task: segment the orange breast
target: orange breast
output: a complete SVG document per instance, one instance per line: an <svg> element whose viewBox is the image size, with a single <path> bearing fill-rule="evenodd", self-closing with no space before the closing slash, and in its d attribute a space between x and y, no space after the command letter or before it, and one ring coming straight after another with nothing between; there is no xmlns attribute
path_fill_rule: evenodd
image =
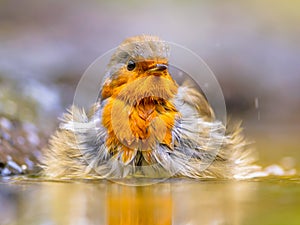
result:
<svg viewBox="0 0 300 225"><path fill-rule="evenodd" d="M166 144L171 147L172 139L172 131L175 121L175 119L179 114L173 104L167 100L156 98L148 97L143 99L133 106L130 106L122 101L114 98L111 98L108 102L103 111L103 125L107 128L108 136L106 143L112 153L117 153L117 151L124 151L126 156L127 154L129 158L131 153L127 151L139 150L137 151L151 151L155 146L157 142Z"/></svg>
<svg viewBox="0 0 300 225"><path fill-rule="evenodd" d="M113 155L122 151L122 157L124 162L132 157L136 151L144 151L144 156L155 148L158 143L162 143L171 147L172 141L172 130L174 126L175 119L179 114L172 102L173 99L178 90L178 86L167 71L161 72L160 76L156 76L143 72L129 72L125 69L121 69L117 77L112 80L107 80L104 85L102 91L102 98L108 100L103 110L102 119L103 126L107 128L108 136L106 144Z"/></svg>

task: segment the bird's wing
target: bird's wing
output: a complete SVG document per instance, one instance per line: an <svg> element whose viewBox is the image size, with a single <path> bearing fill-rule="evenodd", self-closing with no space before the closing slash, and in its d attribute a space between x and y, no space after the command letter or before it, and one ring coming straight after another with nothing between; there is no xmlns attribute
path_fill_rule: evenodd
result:
<svg viewBox="0 0 300 225"><path fill-rule="evenodd" d="M212 121L216 118L212 109L204 95L196 89L192 87L189 83L186 82L178 88L178 92L175 98L175 101L178 101L177 105L185 105L190 106L187 108L191 108L195 110L196 110L200 117L207 121Z"/></svg>

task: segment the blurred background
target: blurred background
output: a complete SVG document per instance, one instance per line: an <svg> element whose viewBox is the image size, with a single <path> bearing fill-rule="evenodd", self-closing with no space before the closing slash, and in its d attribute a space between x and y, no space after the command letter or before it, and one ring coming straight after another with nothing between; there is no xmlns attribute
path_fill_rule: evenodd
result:
<svg viewBox="0 0 300 225"><path fill-rule="evenodd" d="M98 0L80 1L76 0L10 1L1 0L0 5L0 115L5 117L33 123L49 135L57 125L57 117L61 115L65 108L71 105L76 86L87 67L98 57L118 45L126 37L142 34L155 34L165 40L177 43L187 47L203 58L215 74L223 90L226 101L228 115L235 120L243 120L246 135L254 144L260 157L260 164L265 165L279 163L289 167L300 166L300 151L299 147L300 127L300 1L294 0L281 1L277 0L262 0L240 1L236 0L220 1L153 1L149 2L132 0L111 2Z"/></svg>

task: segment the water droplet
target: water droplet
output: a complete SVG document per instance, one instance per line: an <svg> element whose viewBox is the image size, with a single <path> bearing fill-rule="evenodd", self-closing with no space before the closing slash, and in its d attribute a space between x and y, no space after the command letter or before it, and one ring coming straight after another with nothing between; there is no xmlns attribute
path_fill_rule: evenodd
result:
<svg viewBox="0 0 300 225"><path fill-rule="evenodd" d="M257 110L259 107L259 101L257 96L254 101L255 107Z"/></svg>
<svg viewBox="0 0 300 225"><path fill-rule="evenodd" d="M21 167L22 170L25 171L27 170L27 166L23 164Z"/></svg>
<svg viewBox="0 0 300 225"><path fill-rule="evenodd" d="M255 110L256 108L258 110L257 113L258 120L260 120L260 111L258 109L259 109L259 100L257 96L254 100Z"/></svg>

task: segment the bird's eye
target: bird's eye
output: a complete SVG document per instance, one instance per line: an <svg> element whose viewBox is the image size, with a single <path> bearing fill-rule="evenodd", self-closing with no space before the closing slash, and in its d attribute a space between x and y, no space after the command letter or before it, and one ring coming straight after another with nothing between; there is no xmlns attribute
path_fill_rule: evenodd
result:
<svg viewBox="0 0 300 225"><path fill-rule="evenodd" d="M134 70L136 66L135 62L131 60L130 60L127 65L127 70L130 71Z"/></svg>

